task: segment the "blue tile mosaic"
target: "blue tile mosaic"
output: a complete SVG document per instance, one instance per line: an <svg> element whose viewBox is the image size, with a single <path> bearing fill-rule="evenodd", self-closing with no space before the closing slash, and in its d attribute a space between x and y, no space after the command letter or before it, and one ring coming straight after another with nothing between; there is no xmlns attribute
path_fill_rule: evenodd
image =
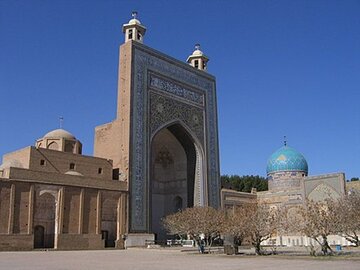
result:
<svg viewBox="0 0 360 270"><path fill-rule="evenodd" d="M308 165L306 160L302 154L292 148L287 146L283 146L271 155L267 163L267 174L280 171L302 171L308 174Z"/></svg>

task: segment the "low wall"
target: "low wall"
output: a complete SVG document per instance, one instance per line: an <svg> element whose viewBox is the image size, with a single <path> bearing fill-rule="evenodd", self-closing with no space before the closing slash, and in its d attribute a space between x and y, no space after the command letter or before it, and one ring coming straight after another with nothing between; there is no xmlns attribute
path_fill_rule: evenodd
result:
<svg viewBox="0 0 360 270"><path fill-rule="evenodd" d="M1 235L0 233L0 251L14 251L31 250L33 249L34 241L33 235L25 234L15 234Z"/></svg>
<svg viewBox="0 0 360 270"><path fill-rule="evenodd" d="M143 247L145 246L147 241L154 241L155 239L155 238L154 234L148 234L136 233L132 233L127 235L127 239L125 241L125 246L128 247Z"/></svg>
<svg viewBox="0 0 360 270"><path fill-rule="evenodd" d="M90 249L103 249L105 246L104 240L101 239L101 235L99 234L59 234L58 237L57 249L60 250L74 250L78 249L80 250L85 249L83 250Z"/></svg>

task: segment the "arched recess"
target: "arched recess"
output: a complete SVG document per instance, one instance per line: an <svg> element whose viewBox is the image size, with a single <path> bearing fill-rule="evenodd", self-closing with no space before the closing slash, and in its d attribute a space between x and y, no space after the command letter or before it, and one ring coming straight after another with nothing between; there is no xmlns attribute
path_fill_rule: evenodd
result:
<svg viewBox="0 0 360 270"><path fill-rule="evenodd" d="M59 146L57 142L51 142L48 146L47 148L53 150L59 150Z"/></svg>
<svg viewBox="0 0 360 270"><path fill-rule="evenodd" d="M70 141L67 141L65 144L65 152L73 153L74 151L75 143Z"/></svg>
<svg viewBox="0 0 360 270"><path fill-rule="evenodd" d="M164 240L169 237L164 230L161 223L161 219L166 216L179 210L180 201L181 199L181 208L191 207L195 205L205 205L206 180L204 171L205 167L204 156L201 144L197 140L191 133L191 131L182 122L176 121L162 127L151 137L150 166L150 194L149 198L150 206L150 210L151 232L155 234L157 240Z"/></svg>
<svg viewBox="0 0 360 270"><path fill-rule="evenodd" d="M176 212L182 210L183 206L183 200L180 196L176 196L173 201L173 211Z"/></svg>
<svg viewBox="0 0 360 270"><path fill-rule="evenodd" d="M44 248L45 246L45 229L44 227L40 225L36 225L34 228L34 248Z"/></svg>
<svg viewBox="0 0 360 270"><path fill-rule="evenodd" d="M53 192L40 191L36 193L35 200L34 223L34 248L54 248L55 235L56 211L56 198Z"/></svg>
<svg viewBox="0 0 360 270"><path fill-rule="evenodd" d="M341 196L340 195L334 188L327 184L322 182L320 182L309 194L307 197L309 200L317 201L321 201L332 198L338 198Z"/></svg>
<svg viewBox="0 0 360 270"><path fill-rule="evenodd" d="M118 195L114 192L102 192L102 200L101 223L101 229L102 239L104 239L105 247L115 247L115 242L117 238L117 209Z"/></svg>

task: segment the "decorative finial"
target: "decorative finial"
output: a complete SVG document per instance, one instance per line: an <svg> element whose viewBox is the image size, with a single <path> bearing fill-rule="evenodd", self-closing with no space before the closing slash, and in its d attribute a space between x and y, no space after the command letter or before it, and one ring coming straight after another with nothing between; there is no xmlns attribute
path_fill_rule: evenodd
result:
<svg viewBox="0 0 360 270"><path fill-rule="evenodd" d="M135 20L138 14L138 12L137 11L133 11L132 14L132 16Z"/></svg>
<svg viewBox="0 0 360 270"><path fill-rule="evenodd" d="M59 124L61 130L63 127L63 123L64 119L61 115L59 118Z"/></svg>
<svg viewBox="0 0 360 270"><path fill-rule="evenodd" d="M195 43L195 48L196 50L200 50L200 44L198 42L196 45Z"/></svg>
<svg viewBox="0 0 360 270"><path fill-rule="evenodd" d="M285 135L284 138L284 146L287 146L287 139Z"/></svg>

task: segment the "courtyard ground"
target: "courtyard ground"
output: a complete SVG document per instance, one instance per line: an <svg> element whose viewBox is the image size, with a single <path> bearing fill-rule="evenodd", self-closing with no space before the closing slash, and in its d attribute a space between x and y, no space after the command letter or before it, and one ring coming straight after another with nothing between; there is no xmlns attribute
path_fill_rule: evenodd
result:
<svg viewBox="0 0 360 270"><path fill-rule="evenodd" d="M360 269L360 262L359 258L344 257L322 258L305 258L293 256L243 256L239 255L235 256L228 256L221 254L208 254L203 255L192 252L181 252L177 249L130 249L126 250L109 250L87 251L41 251L19 252L0 252L0 269L23 270L73 270L102 270L100 269L112 270L127 269L131 270L144 269L148 270L195 269L205 269L209 270L214 269L218 270L255 269L267 270L271 269L282 270L289 269L293 270L302 269L340 270Z"/></svg>

